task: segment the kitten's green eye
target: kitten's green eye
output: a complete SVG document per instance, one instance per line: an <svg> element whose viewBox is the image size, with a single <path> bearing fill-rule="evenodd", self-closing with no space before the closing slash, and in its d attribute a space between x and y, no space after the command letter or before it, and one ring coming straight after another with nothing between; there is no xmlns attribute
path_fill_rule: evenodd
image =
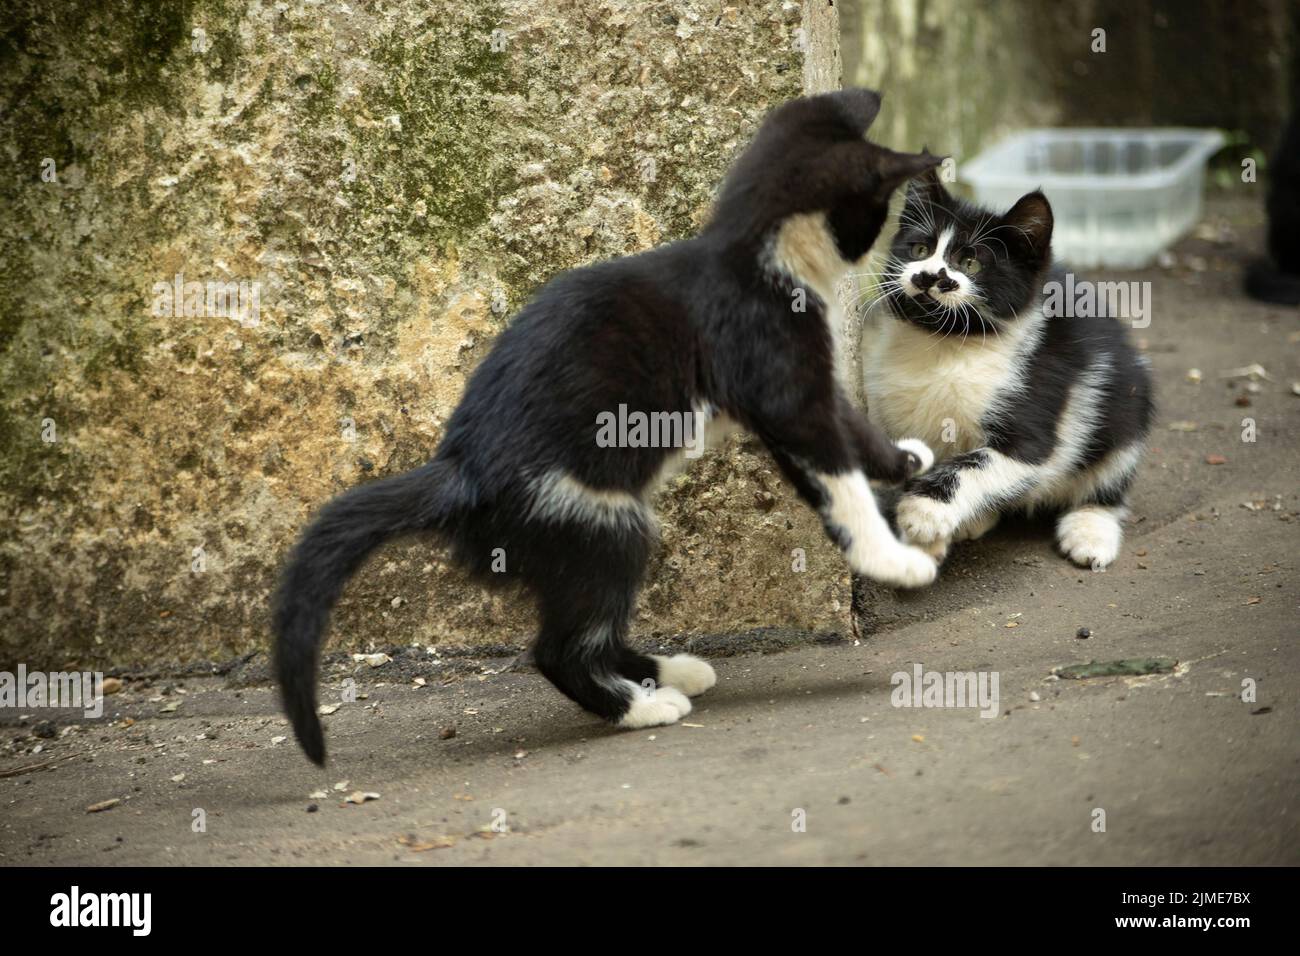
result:
<svg viewBox="0 0 1300 956"><path fill-rule="evenodd" d="M959 266L960 270L968 276L972 276L976 274L980 271L981 265L980 261L974 256L967 256L960 261Z"/></svg>
<svg viewBox="0 0 1300 956"><path fill-rule="evenodd" d="M917 260L928 258L930 254L929 247L923 243L916 243L912 245L910 252L913 258Z"/></svg>

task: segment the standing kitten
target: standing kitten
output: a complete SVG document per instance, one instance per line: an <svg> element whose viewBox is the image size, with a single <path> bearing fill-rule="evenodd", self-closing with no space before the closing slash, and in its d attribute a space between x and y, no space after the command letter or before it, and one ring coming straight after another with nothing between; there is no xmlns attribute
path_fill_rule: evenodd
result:
<svg viewBox="0 0 1300 956"><path fill-rule="evenodd" d="M699 237L564 273L543 288L504 331L472 377L433 460L409 473L355 487L326 505L296 545L275 598L276 665L287 713L309 758L324 762L324 741L315 706L318 652L331 609L348 578L379 543L400 533L433 532L452 545L458 561L486 582L521 582L536 597L541 620L533 656L542 674L579 705L626 728L673 723L692 709L688 698L715 684L712 667L692 656L656 657L637 652L627 644L629 618L657 530L649 498L684 456L661 441L630 447L604 447L609 416L662 416L715 429L733 421L759 437L858 573L899 586L921 586L933 580L937 567L930 555L897 541L875 504L867 478L898 482L932 464L932 453L919 442L892 443L849 404L837 375L835 283L877 239L894 188L939 161L934 156L898 154L864 139L881 101L871 90L851 90L788 102L772 113L727 177L711 220Z"/></svg>
<svg viewBox="0 0 1300 956"><path fill-rule="evenodd" d="M891 434L916 434L947 458L907 486L896 513L901 534L942 560L951 541L977 538L995 526L1001 513L1045 509L1061 513L1056 530L1060 549L1074 562L1101 570L1119 554L1128 489L1136 470L1154 410L1147 362L1133 350L1120 323L1113 317L1050 316L1044 306L1044 281L1062 276L1052 269L1050 246L1053 219L1048 200L1038 191L1024 196L1002 217L952 197L933 173L913 182L892 245L885 295L894 313L867 361L866 380L871 418Z"/></svg>

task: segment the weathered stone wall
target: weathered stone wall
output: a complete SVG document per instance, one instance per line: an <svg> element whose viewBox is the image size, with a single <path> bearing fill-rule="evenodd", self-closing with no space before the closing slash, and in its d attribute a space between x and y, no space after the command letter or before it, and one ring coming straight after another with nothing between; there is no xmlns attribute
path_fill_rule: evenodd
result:
<svg viewBox="0 0 1300 956"><path fill-rule="evenodd" d="M267 598L284 552L316 506L354 483L411 468L431 455L469 374L514 311L550 276L583 263L645 249L695 230L726 167L770 106L838 77L836 12L831 3L578 0L315 2L88 0L74 4L18 0L3 27L0 202L0 664L117 664L221 658L266 645ZM765 458L733 448L703 462L664 496L663 547L635 627L637 635L682 635L774 624L807 628L846 625L849 583L841 559ZM333 646L357 649L405 642L518 643L530 635L531 610L514 597L489 597L445 567L439 552L417 542L391 544L354 580L336 618ZM213 313L218 303L165 295L178 275L185 281L246 283L258 306L242 320ZM792 571L793 549L806 550L807 572Z"/></svg>

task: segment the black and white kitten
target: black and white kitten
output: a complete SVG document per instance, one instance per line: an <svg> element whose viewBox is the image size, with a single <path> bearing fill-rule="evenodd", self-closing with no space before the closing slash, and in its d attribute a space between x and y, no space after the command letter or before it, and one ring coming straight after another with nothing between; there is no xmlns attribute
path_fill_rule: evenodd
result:
<svg viewBox="0 0 1300 956"><path fill-rule="evenodd" d="M522 583L536 598L541 622L533 653L538 668L558 689L588 710L627 728L673 723L692 709L688 698L715 684L713 668L691 655L650 656L628 646L628 624L657 529L650 498L663 480L685 462L682 447L602 447L599 431L611 414L682 415L716 433L735 423L759 437L798 492L818 513L855 572L898 586L928 585L938 570L932 557L897 540L877 508L867 479L899 482L933 463L931 451L918 441L893 443L848 402L837 371L835 282L867 253L886 220L889 196L903 181L937 164L937 157L896 153L864 139L881 101L871 90L850 90L787 102L771 114L729 172L709 224L694 238L564 273L544 287L503 332L472 377L433 460L411 472L353 488L323 507L292 553L275 599L276 667L287 713L308 756L319 764L325 752L315 690L319 649L332 607L349 577L380 542L402 533L432 532L451 545L458 561L487 583Z"/></svg>
<svg viewBox="0 0 1300 956"><path fill-rule="evenodd" d="M1130 346L1124 328L1115 318L1054 315L1045 305L1045 283L1064 277L1051 260L1052 210L1040 191L1027 194L1002 216L953 197L933 173L912 182L891 249L884 295L893 311L865 363L869 415L891 435L919 435L943 460L927 473L908 482L896 514L901 535L942 560L951 541L979 538L1009 511L1058 513L1057 541L1064 554L1077 563L1101 570L1115 560L1120 548L1127 493L1140 460L1153 413L1152 390L1147 362Z"/></svg>

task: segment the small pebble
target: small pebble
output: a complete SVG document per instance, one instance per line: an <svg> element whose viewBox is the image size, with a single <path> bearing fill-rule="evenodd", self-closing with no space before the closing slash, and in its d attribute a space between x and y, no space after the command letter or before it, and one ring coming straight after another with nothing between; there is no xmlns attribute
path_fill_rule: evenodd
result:
<svg viewBox="0 0 1300 956"><path fill-rule="evenodd" d="M314 803L310 803L306 808L306 812L310 813L314 813L318 812L319 808L318 804Z"/></svg>
<svg viewBox="0 0 1300 956"><path fill-rule="evenodd" d="M1081 639L1087 639L1091 637L1091 632L1089 628L1085 627L1080 627L1076 633L1076 638Z"/></svg>

